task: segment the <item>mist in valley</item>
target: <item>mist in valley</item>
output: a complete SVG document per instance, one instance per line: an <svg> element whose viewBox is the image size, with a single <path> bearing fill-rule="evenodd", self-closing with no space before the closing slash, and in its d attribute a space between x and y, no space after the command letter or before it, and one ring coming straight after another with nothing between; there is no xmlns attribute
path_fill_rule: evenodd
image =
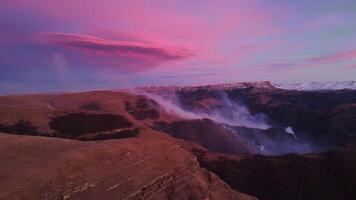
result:
<svg viewBox="0 0 356 200"><path fill-rule="evenodd" d="M144 92L143 94L149 98L157 102L165 112L176 116L184 120L194 120L209 119L216 123L230 133L242 140L258 154L271 155L278 155L292 153L304 153L319 152L322 150L307 139L300 139L292 127L280 127L269 124L272 120L262 113L253 114L249 111L248 107L240 102L232 100L225 92L219 92L219 94L216 98L218 103L211 105L204 105L204 107L199 104L194 106L199 108L184 106L181 101L179 95L173 92L158 94Z"/></svg>

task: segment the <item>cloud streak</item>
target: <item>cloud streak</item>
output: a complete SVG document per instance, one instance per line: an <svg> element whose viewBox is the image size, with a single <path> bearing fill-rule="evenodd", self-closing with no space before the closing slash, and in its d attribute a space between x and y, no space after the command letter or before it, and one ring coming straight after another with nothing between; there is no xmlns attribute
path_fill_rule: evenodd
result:
<svg viewBox="0 0 356 200"><path fill-rule="evenodd" d="M78 50L84 53L91 54L106 56L113 56L128 57L140 59L153 62L160 62L177 60L186 59L194 55L188 51L184 49L156 44L143 43L143 42L130 41L110 40L88 35L81 34L67 33L40 33L38 36L38 40L41 44L50 45L60 46L71 49Z"/></svg>
<svg viewBox="0 0 356 200"><path fill-rule="evenodd" d="M83 82L84 88L114 88L141 85L167 85L171 84L188 85L208 84L226 82L268 80L280 82L322 81L331 78L341 80L354 78L344 66L354 66L356 61L355 56L356 45L352 43L356 38L354 22L356 15L350 3L341 3L335 0L318 0L312 3L307 0L294 1L240 0L217 1L163 0L148 1L136 0L107 0L103 1L73 0L0 0L0 79L19 86L23 91L41 88L49 90L56 89L65 89L64 86L77 86L66 80L62 81L58 77L70 77ZM84 80L108 81L105 84ZM28 82L36 82L33 86ZM348 67L350 71L356 68Z"/></svg>
<svg viewBox="0 0 356 200"><path fill-rule="evenodd" d="M356 58L356 50L351 50L347 51L344 51L332 54L324 55L308 59L307 61L308 61L312 64L320 64L318 65L325 64L330 64L344 61L354 59Z"/></svg>
<svg viewBox="0 0 356 200"><path fill-rule="evenodd" d="M202 73L198 74L190 74L174 75L170 75L160 76L160 78L167 79L172 79L186 77L198 77L213 76L223 76L227 74L225 73Z"/></svg>
<svg viewBox="0 0 356 200"><path fill-rule="evenodd" d="M342 51L331 54L322 55L308 58L301 60L293 62L283 62L268 64L267 67L273 69L288 69L292 68L309 67L321 67L322 65L333 64L337 64L345 61L349 61L355 59L356 59L356 50L345 50L347 51ZM347 68L353 68L354 66L349 67Z"/></svg>

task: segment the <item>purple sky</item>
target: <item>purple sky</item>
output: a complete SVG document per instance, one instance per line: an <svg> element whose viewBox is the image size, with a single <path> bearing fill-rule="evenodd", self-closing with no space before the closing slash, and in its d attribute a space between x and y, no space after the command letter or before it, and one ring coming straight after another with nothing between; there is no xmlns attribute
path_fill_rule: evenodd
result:
<svg viewBox="0 0 356 200"><path fill-rule="evenodd" d="M110 89L148 85L175 85L208 84L230 82L267 80L285 83L295 82L356 80L356 0L228 0L224 1L192 0L127 1L119 0L51 0L0 0L0 94L30 92L91 90L92 89Z"/></svg>

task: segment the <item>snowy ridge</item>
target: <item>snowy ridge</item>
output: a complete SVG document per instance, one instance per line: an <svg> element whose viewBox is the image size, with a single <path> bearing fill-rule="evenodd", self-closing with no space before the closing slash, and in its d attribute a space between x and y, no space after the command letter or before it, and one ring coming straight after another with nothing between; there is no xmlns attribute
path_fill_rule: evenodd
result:
<svg viewBox="0 0 356 200"><path fill-rule="evenodd" d="M241 82L231 83L217 84L197 86L157 86L137 87L136 90L144 92L152 93L161 92L190 91L194 91L199 89L212 90L221 90L242 89L247 88L266 89L271 90L276 89L295 90L304 91L327 90L338 90L347 89L356 90L356 81L349 81L327 82L320 82L314 81L307 83L296 83L288 84L272 83L268 81L261 81L259 82Z"/></svg>
<svg viewBox="0 0 356 200"><path fill-rule="evenodd" d="M259 82L244 82L230 83L218 84L199 86L189 86L185 87L173 86L156 86L142 87L138 87L135 89L147 92L152 93L160 91L172 91L170 92L177 91L193 91L198 89L215 90L226 90L238 88L239 89L249 88L268 89L276 89L276 88L271 82L267 81L263 81Z"/></svg>
<svg viewBox="0 0 356 200"><path fill-rule="evenodd" d="M336 90L347 89L356 90L356 81L348 81L328 82L320 82L312 81L314 82L304 83L284 84L272 84L276 87L281 89L292 90L306 91L323 90Z"/></svg>

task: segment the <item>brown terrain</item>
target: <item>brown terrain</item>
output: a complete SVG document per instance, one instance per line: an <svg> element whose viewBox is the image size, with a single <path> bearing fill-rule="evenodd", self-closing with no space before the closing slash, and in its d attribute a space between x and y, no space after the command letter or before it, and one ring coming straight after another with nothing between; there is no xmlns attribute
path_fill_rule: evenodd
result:
<svg viewBox="0 0 356 200"><path fill-rule="evenodd" d="M72 94L8 96L0 97L0 118L1 126L0 141L0 199L255 199L232 189L217 176L205 169L199 167L199 163L194 155L180 146L182 142L167 135L150 129L155 119L168 123L177 118L159 110L159 106L144 97L121 92L102 91Z"/></svg>
<svg viewBox="0 0 356 200"><path fill-rule="evenodd" d="M224 101L222 93L233 101L245 104L254 116L263 112L271 127L264 130L255 128L219 123L210 119L187 119L173 115L152 99L145 96L123 91L98 91L79 93L0 96L0 195L0 199L257 199L267 200L274 199L355 199L356 177L356 141L356 92L349 90L304 92L280 90L267 83L264 88L257 84L245 84L225 88L217 87L171 88L159 88L152 91L143 88L139 90L164 96L175 95L184 109L190 112L210 114L220 109L228 118L233 110ZM285 127L293 127L296 137L286 133Z"/></svg>

